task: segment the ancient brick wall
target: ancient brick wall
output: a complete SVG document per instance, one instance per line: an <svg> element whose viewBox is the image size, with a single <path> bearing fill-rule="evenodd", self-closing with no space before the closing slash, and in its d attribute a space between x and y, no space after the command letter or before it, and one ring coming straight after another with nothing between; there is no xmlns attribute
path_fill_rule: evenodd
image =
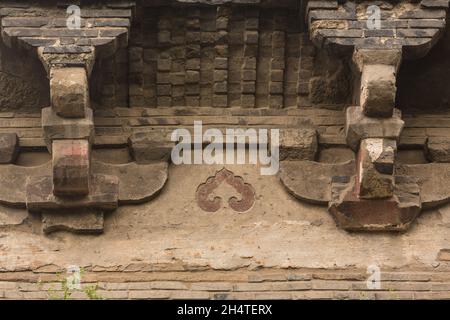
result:
<svg viewBox="0 0 450 320"><path fill-rule="evenodd" d="M307 34L302 28L303 23L299 19L299 12L290 7L228 6L207 6L185 7L175 4L163 6L143 4L137 8L137 15L134 20L128 50L120 50L113 59L103 61L94 74L101 79L97 85L96 99L103 106L136 107L168 107L172 106L211 107L278 108L316 104L342 103L349 100L349 66L322 52L319 57Z"/></svg>

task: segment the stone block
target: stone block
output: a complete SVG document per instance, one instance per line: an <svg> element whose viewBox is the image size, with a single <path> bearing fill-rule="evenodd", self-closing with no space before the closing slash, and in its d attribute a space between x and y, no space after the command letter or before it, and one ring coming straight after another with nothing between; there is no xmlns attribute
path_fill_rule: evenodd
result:
<svg viewBox="0 0 450 320"><path fill-rule="evenodd" d="M347 183L355 173L355 161L350 161L339 163L325 163L314 161L309 161L302 160L298 161L282 161L280 164L280 170L279 175L281 182L288 192L301 201L305 201L311 203L325 205L331 200L331 186L332 178L337 176L346 178Z"/></svg>
<svg viewBox="0 0 450 320"><path fill-rule="evenodd" d="M15 162L19 152L19 140L17 134L13 133L1 133L0 136L0 164L7 164Z"/></svg>
<svg viewBox="0 0 450 320"><path fill-rule="evenodd" d="M185 76L187 84L188 83L198 83L200 80L200 72L198 71L193 71L189 70L187 71Z"/></svg>
<svg viewBox="0 0 450 320"><path fill-rule="evenodd" d="M87 195L90 190L90 148L88 140L53 140L52 155L53 181L53 191L56 196L72 196Z"/></svg>
<svg viewBox="0 0 450 320"><path fill-rule="evenodd" d="M382 138L398 140L402 131L404 126L404 122L401 118L401 111L394 108L393 117L379 119L368 117L364 114L361 107L349 107L346 111L346 124L345 131L347 144L355 151L358 151L361 139L370 138Z"/></svg>
<svg viewBox="0 0 450 320"><path fill-rule="evenodd" d="M76 67L69 67L65 68L52 68L50 75L50 84L51 104L58 116L70 118L84 118L86 109L89 107L89 88L86 70L84 68Z"/></svg>
<svg viewBox="0 0 450 320"><path fill-rule="evenodd" d="M395 104L396 90L396 81L395 66L377 64L379 65L364 65L361 78L361 90L360 103L366 116L373 117L387 118L392 116Z"/></svg>
<svg viewBox="0 0 450 320"><path fill-rule="evenodd" d="M316 130L312 129L305 129L290 128L286 129L280 129L280 160L315 160L318 149L318 143L317 134Z"/></svg>
<svg viewBox="0 0 450 320"><path fill-rule="evenodd" d="M384 143L383 139L364 139L361 143L357 161L357 171L356 190L360 199L381 199L393 197L394 183L392 173L393 169L395 152L392 148L389 143ZM384 169L384 172L377 170L377 161L380 168ZM385 172L391 170L390 174Z"/></svg>
<svg viewBox="0 0 450 320"><path fill-rule="evenodd" d="M450 163L450 138L446 137L429 137L426 144L426 151L427 157L430 161L434 162L445 163Z"/></svg>
<svg viewBox="0 0 450 320"><path fill-rule="evenodd" d="M109 175L104 175L96 174L91 177L90 192L87 196L67 197L62 197L56 196L53 192L53 185L51 176L32 177L26 191L26 205L28 210L33 211L57 210L64 209L95 208L105 210L114 210L118 208L119 181L117 177Z"/></svg>

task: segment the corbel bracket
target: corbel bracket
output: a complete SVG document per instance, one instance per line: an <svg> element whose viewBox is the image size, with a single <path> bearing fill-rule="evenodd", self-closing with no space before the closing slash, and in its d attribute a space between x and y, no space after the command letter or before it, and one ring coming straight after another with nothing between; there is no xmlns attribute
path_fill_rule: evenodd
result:
<svg viewBox="0 0 450 320"><path fill-rule="evenodd" d="M23 188L24 192L16 193L13 199L7 194L0 195L0 201L5 204L20 206L25 205L28 210L42 212L45 232L64 229L83 232L103 232L103 212L116 209L120 203L134 203L148 200L161 190L167 179L168 161L158 161L148 164L131 163L122 165L105 164L91 159L91 152L94 136L93 111L90 104L89 89L89 79L94 65L97 60L114 54L118 48L127 48L132 12L132 3L129 8L122 7L90 7L80 12L80 25L74 28L69 26L66 8L61 7L49 8L33 8L7 12L1 19L3 41L10 47L35 51L42 62L49 78L51 105L42 109L42 126L47 148L52 155L52 162L35 170L27 170L10 164L6 170L14 172L15 185L7 185L16 188ZM94 221L94 223L80 223L80 219ZM75 217L76 223L70 223L71 218ZM3 178L0 184L9 183ZM69 219L67 223L63 219Z"/></svg>

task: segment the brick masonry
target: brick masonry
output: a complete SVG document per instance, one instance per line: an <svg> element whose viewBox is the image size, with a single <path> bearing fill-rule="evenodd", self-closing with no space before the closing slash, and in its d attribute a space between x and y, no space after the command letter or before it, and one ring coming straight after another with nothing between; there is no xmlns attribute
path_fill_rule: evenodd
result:
<svg viewBox="0 0 450 320"><path fill-rule="evenodd" d="M128 50L119 50L113 58L103 61L95 74L99 79L94 99L103 106L158 107L184 106L195 107L208 107L279 108L302 105L310 105L316 98L315 91L319 90L318 80L325 77L325 72L314 65L316 52L306 33L302 32L302 24L297 11L282 6L265 8L257 6L204 6L181 8L177 4L167 5L145 5L136 11ZM348 93L340 91L333 93L334 84L321 81L321 91L329 87L330 93L323 92L320 103L326 103L332 100L343 102L347 100ZM314 75L316 81L309 88ZM342 74L344 69L337 72Z"/></svg>

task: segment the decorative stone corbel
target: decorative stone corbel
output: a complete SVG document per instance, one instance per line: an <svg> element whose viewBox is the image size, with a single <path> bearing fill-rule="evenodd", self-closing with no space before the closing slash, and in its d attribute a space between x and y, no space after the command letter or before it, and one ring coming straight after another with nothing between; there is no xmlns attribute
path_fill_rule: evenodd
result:
<svg viewBox="0 0 450 320"><path fill-rule="evenodd" d="M103 213L117 208L120 203L134 203L148 200L162 189L167 179L167 159L143 165L133 163L122 165L105 164L91 159L91 151L94 139L94 123L89 94L89 80L95 61L103 57L114 54L117 48L127 46L128 35L132 13L131 8L114 8L102 7L81 11L81 26L77 29L69 29L66 25L65 8L57 8L48 12L35 8L23 19L24 9L2 18L2 34L4 42L10 46L34 50L38 55L47 72L50 83L51 106L42 109L42 127L47 147L52 155L52 163L31 171L15 166L7 172L15 171L15 188L23 188L27 192L21 192L13 197L5 194L0 195L1 201L6 204L25 205L28 210L42 212L44 232L59 230L96 233L103 231ZM0 184L8 184L4 176ZM24 181L21 176L27 177Z"/></svg>
<svg viewBox="0 0 450 320"><path fill-rule="evenodd" d="M353 51L353 62L359 74L356 78L359 85L357 96L358 106L348 107L346 111L346 138L348 146L357 154L355 162L332 165L307 162L303 161L282 163L280 176L287 189L298 198L311 202L328 204L329 211L333 216L339 226L347 230L406 230L419 214L425 201L426 205L430 205L430 186L421 189L424 179L423 169L416 174L406 166L397 171L396 157L397 146L404 124L401 118L401 113L395 106L397 72L402 59L419 57L426 54L436 42L444 27L448 1L435 2L424 0L420 2L412 2L406 9L393 2L385 1L377 3L384 11L379 15L381 29L369 28L367 4L351 1L309 1L307 7L307 20L312 40L319 48L327 48L338 53ZM323 188L323 191L310 192L312 188ZM438 197L449 199L450 193Z"/></svg>

